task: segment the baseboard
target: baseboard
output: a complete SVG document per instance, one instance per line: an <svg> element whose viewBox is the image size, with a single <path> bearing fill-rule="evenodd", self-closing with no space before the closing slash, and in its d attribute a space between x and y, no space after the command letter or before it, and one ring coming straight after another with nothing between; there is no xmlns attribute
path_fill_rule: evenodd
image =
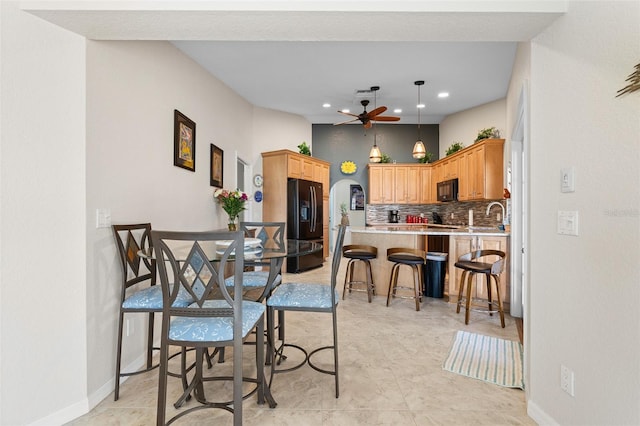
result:
<svg viewBox="0 0 640 426"><path fill-rule="evenodd" d="M70 406L49 415L30 424L30 426L42 426L63 425L88 413L107 397L111 395L115 388L115 378L113 377L89 396L75 403ZM142 368L146 365L146 352L128 365L124 367L122 371L136 371ZM121 378L121 385L127 381L129 376Z"/></svg>
<svg viewBox="0 0 640 426"><path fill-rule="evenodd" d="M528 416L534 420L538 425L551 426L560 426L556 421L533 402L530 399L527 403L527 412Z"/></svg>
<svg viewBox="0 0 640 426"><path fill-rule="evenodd" d="M78 402L38 420L30 424L30 426L42 426L63 425L89 412L89 405L87 399L84 399Z"/></svg>

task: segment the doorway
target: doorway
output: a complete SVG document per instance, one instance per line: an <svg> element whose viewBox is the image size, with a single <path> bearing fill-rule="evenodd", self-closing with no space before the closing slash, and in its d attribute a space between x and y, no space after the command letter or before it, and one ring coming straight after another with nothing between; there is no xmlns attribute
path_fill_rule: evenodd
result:
<svg viewBox="0 0 640 426"><path fill-rule="evenodd" d="M354 179L346 178L338 181L331 187L329 199L329 227L330 231L329 246L330 252L333 252L334 242L337 235L337 227L341 220L341 214L340 207L343 202L345 204L348 212L350 226L364 227L366 222L366 214L364 208L366 205L366 194L363 192L358 194L362 197L362 201L358 198L357 202L353 202L352 195L352 187L355 186L362 188L361 184ZM344 244L350 244L350 234L346 234ZM360 209L361 202L363 207Z"/></svg>

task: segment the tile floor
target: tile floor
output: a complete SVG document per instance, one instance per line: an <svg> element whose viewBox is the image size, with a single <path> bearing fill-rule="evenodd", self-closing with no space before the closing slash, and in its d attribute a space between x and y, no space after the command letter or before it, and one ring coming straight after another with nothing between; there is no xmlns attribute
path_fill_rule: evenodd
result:
<svg viewBox="0 0 640 426"><path fill-rule="evenodd" d="M334 398L334 377L319 373L307 366L295 371L276 375L271 388L278 405L275 409L257 405L255 395L244 401L244 425L307 425L311 426L350 425L536 425L527 415L524 390L504 388L444 371L442 365L457 330L465 330L513 340L519 339L514 319L506 316L506 329L500 328L499 318L472 312L470 324L465 326L463 313L456 315L455 306L440 299L426 298L418 313L411 299L395 299L388 308L384 296L376 296L371 304L367 303L366 293L353 293L340 302L338 310L340 370L340 398ZM89 413L73 421L69 425L155 425L158 369L148 373L132 377L122 384L120 400L115 403L111 394ZM331 343L331 316L326 314L287 312L287 340L311 349ZM232 415L225 410L200 410L177 421L175 425L232 425ZM301 274L285 274L284 281L328 281L331 266L327 262L323 268ZM170 379L168 401L175 399L182 389L177 379ZM254 351L246 345L245 355L247 372L252 369ZM221 385L219 381L206 388L220 396ZM215 371L230 367L231 362L214 366ZM294 362L298 354L288 351L289 362ZM340 289L344 278L343 272L338 276ZM169 404L168 415L177 412ZM230 387L225 385L225 397L230 394ZM328 364L332 356L325 350ZM191 400L186 406L196 404ZM341 263L342 272L346 262Z"/></svg>

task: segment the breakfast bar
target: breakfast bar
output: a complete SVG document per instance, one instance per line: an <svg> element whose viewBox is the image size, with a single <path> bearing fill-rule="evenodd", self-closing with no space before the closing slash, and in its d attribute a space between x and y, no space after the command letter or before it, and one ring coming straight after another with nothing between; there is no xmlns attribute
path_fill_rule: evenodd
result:
<svg viewBox="0 0 640 426"><path fill-rule="evenodd" d="M386 260L386 249L393 247L401 247L414 248L429 251L428 242L428 236L444 236L449 239L448 262L448 278L445 282L444 293L453 304L457 299L457 288L460 276L454 265L460 255L473 251L483 249L492 249L499 250L509 253L509 232L501 230L497 227L482 227L429 224L416 224L402 223L398 224L374 224L362 227L350 227L351 239L352 244L364 244L378 247L378 257L371 262L376 290L376 296L386 296L388 291L391 263ZM509 304L509 269L507 265L501 277L501 296L505 304ZM399 280L411 282L412 278L409 271L400 270ZM477 287L477 297L482 297L485 291L483 284Z"/></svg>

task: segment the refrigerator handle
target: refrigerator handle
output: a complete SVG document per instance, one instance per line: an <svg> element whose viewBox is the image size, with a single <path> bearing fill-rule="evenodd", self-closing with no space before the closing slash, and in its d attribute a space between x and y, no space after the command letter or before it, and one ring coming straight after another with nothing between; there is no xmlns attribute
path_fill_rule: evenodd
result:
<svg viewBox="0 0 640 426"><path fill-rule="evenodd" d="M311 221L310 228L311 232L315 232L316 224L316 197L315 188L316 187L312 186L310 187L311 193Z"/></svg>

